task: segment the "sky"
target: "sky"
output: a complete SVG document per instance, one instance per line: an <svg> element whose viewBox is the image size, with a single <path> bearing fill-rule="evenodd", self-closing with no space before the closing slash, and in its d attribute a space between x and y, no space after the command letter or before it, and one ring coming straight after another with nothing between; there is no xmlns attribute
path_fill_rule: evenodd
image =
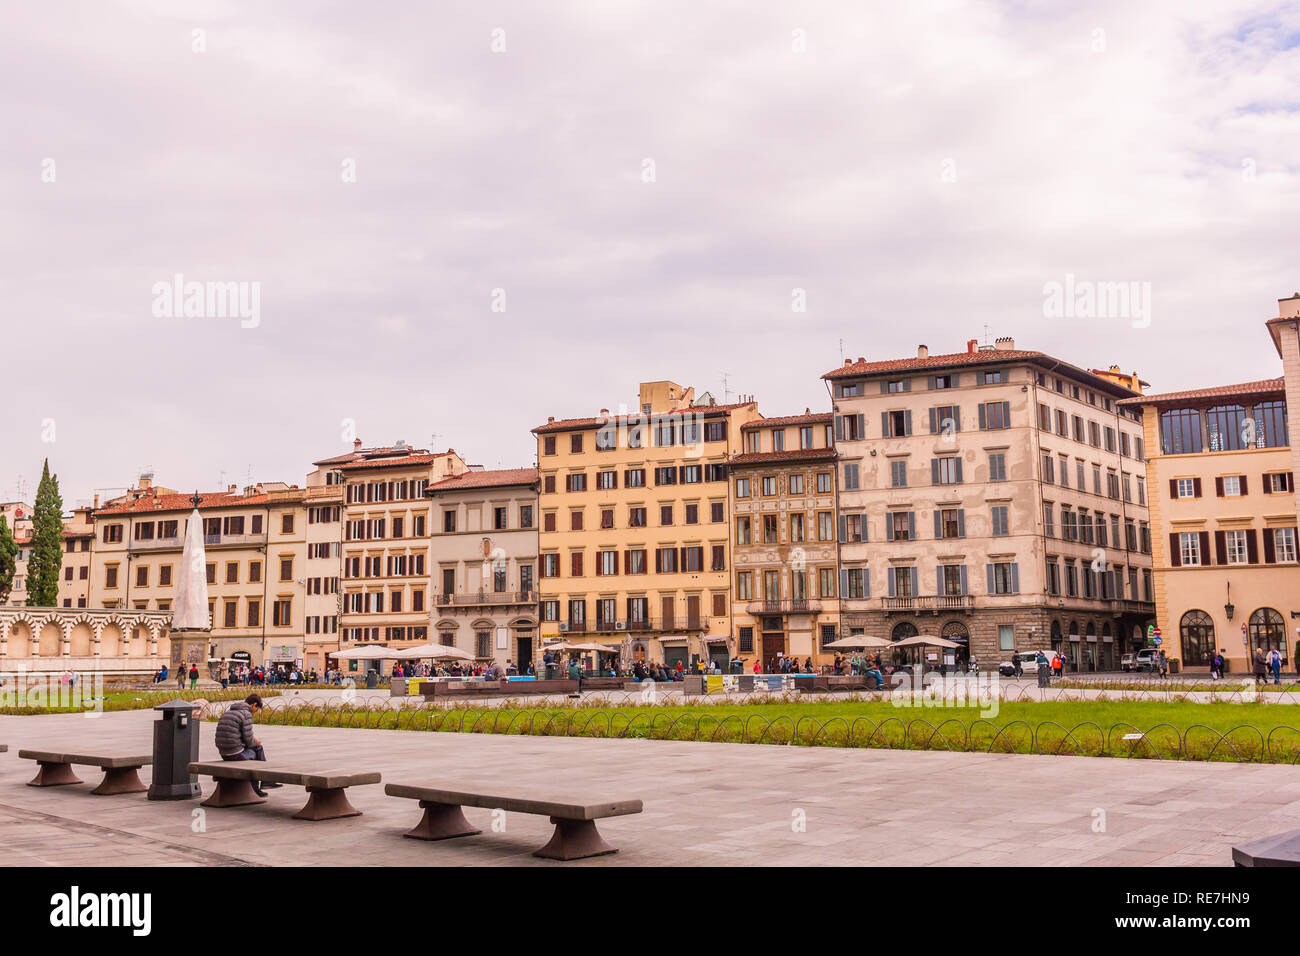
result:
<svg viewBox="0 0 1300 956"><path fill-rule="evenodd" d="M767 416L830 407L822 376L848 358L884 359L965 350L967 340L1006 337L1081 366L1135 369L1157 392L1278 376L1281 366L1263 324L1300 284L1295 222L1300 206L1300 5L1212 0L1089 3L837 2L332 2L46 0L0 8L0 294L7 402L0 418L0 498L33 497L45 457L59 476L66 506L119 492L148 469L162 486L209 489L261 480L302 484L313 461L363 443L448 447L489 468L532 464L536 424L636 404L638 382L669 379L725 399L752 393ZM1134 283L1136 306L1118 316L1048 314L1046 288L1071 283ZM238 284L243 312L206 297L169 302L176 275L185 283Z"/></svg>

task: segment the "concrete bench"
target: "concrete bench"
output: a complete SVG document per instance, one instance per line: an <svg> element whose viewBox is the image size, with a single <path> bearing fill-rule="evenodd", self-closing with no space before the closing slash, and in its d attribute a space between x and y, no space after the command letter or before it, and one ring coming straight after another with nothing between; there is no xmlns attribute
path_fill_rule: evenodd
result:
<svg viewBox="0 0 1300 956"><path fill-rule="evenodd" d="M511 797L476 791L409 784L385 784L385 793L391 796L417 800L424 813L420 823L404 835L410 838L433 841L481 833L471 825L462 812L465 806L548 816L556 828L549 842L532 855L544 858L565 861L615 853L617 849L604 842L596 828L595 819L639 813L643 810L642 800L605 800L589 803L570 802L568 798L536 796Z"/></svg>
<svg viewBox="0 0 1300 956"><path fill-rule="evenodd" d="M138 776L140 767L152 765L152 755L129 756L63 753L52 751L21 749L18 757L38 761L38 773L27 785L35 787L63 786L82 782L72 769L72 765L94 766L104 770L103 781L91 792L96 795L109 795L142 792L148 789Z"/></svg>
<svg viewBox="0 0 1300 956"><path fill-rule="evenodd" d="M216 791L200 805L207 807L224 808L265 803L265 799L257 795L252 786L254 780L305 787L308 794L307 802L293 818L316 821L361 815L347 800L345 792L348 787L381 783L380 772L351 772L333 769L295 770L280 764L261 761L214 761L189 763L188 770L191 774L209 776L216 782Z"/></svg>
<svg viewBox="0 0 1300 956"><path fill-rule="evenodd" d="M1232 856L1235 867L1300 867L1300 830L1292 830L1246 843L1232 848Z"/></svg>

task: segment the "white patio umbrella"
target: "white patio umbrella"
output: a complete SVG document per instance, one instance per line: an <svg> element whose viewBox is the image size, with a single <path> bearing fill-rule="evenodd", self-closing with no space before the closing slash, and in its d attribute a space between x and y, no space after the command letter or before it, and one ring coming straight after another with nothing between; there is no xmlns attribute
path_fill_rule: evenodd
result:
<svg viewBox="0 0 1300 956"><path fill-rule="evenodd" d="M339 660L393 660L401 658L401 651L384 647L355 647L344 650L327 652L327 656Z"/></svg>
<svg viewBox="0 0 1300 956"><path fill-rule="evenodd" d="M890 646L899 647L926 646L955 649L964 646L941 637L918 635L895 642L891 642Z"/></svg>
<svg viewBox="0 0 1300 956"><path fill-rule="evenodd" d="M401 652L401 659L472 660L476 656L453 646L430 642L405 648Z"/></svg>
<svg viewBox="0 0 1300 956"><path fill-rule="evenodd" d="M893 646L893 642L883 638L863 635L858 635L839 639L825 644L823 648L836 649L863 649L873 647L880 648Z"/></svg>

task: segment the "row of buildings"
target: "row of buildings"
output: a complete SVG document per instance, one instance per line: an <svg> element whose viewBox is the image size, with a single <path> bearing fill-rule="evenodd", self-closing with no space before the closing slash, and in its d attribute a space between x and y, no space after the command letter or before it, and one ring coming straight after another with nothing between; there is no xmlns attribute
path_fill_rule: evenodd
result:
<svg viewBox="0 0 1300 956"><path fill-rule="evenodd" d="M1072 364L1004 339L954 352L845 363L825 373L826 409L766 417L752 396L724 404L668 380L641 384L636 408L538 424L534 467L486 471L451 450L361 446L315 462L302 487L276 483L202 494L197 502L207 546L213 656L324 668L328 651L355 646L404 646L436 640L497 661L535 661L550 640L596 643L627 660L761 659L767 667L784 655L827 661L836 637L940 635L958 645L951 662L1003 660L1013 650L1053 648L1081 671L1114 669L1157 628L1165 649L1187 667L1205 667L1216 648L1243 668L1256 646L1288 653L1288 629L1300 615L1294 420L1300 398L1300 294L1266 324L1283 365L1279 378L1153 395L1136 374ZM7 658L166 656L165 622L192 497L144 478L124 495L75 511L68 520L59 610L0 610L0 653ZM3 505L22 545L24 505ZM21 569L10 604L21 603Z"/></svg>

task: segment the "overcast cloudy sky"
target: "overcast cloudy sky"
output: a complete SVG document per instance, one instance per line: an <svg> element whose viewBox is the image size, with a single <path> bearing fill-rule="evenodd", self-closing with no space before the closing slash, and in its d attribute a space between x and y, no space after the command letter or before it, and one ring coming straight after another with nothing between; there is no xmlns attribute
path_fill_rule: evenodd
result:
<svg viewBox="0 0 1300 956"><path fill-rule="evenodd" d="M718 394L754 393L769 416L829 405L819 375L850 358L962 350L967 338L1006 335L1080 365L1134 367L1159 391L1280 374L1263 322L1300 283L1296 230L1300 206L1300 11L1295 4L1236 2L971 3L759 2L222 2L50 0L5 6L0 19L0 308L4 317L5 412L0 417L0 498L33 492L44 455L59 474L68 506L153 468L160 483L187 489L262 479L301 483L311 460L341 451L348 419L364 442L449 446L489 468L533 462L532 425L635 401L638 381L668 378ZM1065 279L1151 283L1152 320L1045 318L1043 285ZM155 282L259 282L260 319L155 316Z"/></svg>

